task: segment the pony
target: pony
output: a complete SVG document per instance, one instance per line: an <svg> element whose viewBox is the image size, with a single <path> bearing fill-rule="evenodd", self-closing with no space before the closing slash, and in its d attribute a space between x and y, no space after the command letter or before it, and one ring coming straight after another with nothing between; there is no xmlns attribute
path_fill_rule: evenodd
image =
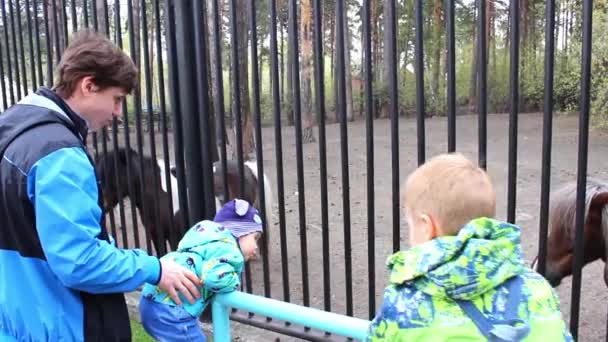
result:
<svg viewBox="0 0 608 342"><path fill-rule="evenodd" d="M244 191L240 195L240 184L238 166L238 162L234 160L226 160L226 178L228 189L228 198L225 197L223 186L223 182L224 172L220 160L213 163L214 191L216 198L216 205L217 209L233 198L240 198L246 200L259 210L261 210L261 195L258 191L258 170L256 161L248 161L244 162ZM264 183L264 200L267 215L266 220L267 229L273 225L271 210L272 210L273 196L271 188L271 184L266 174L263 175ZM175 166L171 166L171 171L173 188L177 188L176 171ZM173 184L175 179L175 186Z"/></svg>
<svg viewBox="0 0 608 342"><path fill-rule="evenodd" d="M553 287L557 287L565 277L571 275L574 261L574 243L575 237L577 182L573 181L565 184L556 190L551 196L549 215L549 233L547 243L546 273L545 277ZM600 258L605 262L604 272L604 281L608 287L608 264L606 264L608 249L608 183L592 178L588 178L586 186L585 199L584 242L584 266ZM537 269L538 255L532 265L532 269Z"/></svg>
<svg viewBox="0 0 608 342"><path fill-rule="evenodd" d="M170 230L172 219L175 231L182 232L186 230L185 224L179 203L178 189L175 165L170 167L170 180L172 192L169 197L165 174L165 162L161 159L157 159L144 155L143 159L145 179L141 181L139 171L140 156L134 149L120 148L115 151L109 151L106 156L101 156L96 162L99 183L102 188L104 207L105 211L111 210L117 205L119 200L128 196L128 182L127 165L130 164L130 172L134 185L135 193L131 199L140 213L142 223L157 252L168 240L172 249L175 250L180 237L174 236ZM230 199L239 197L251 203L259 209L261 195L258 192L258 184L257 165L255 161L249 161L245 163L244 182L245 186L244 193L238 197L240 184L236 161L227 160L227 168L228 198L224 198L223 187L223 170L220 162L215 162L213 166L214 184L214 191L217 210ZM272 226L272 189L268 177L264 174L264 186L267 217L267 228ZM115 173L114 161L115 157L118 162L118 173ZM156 212L160 219L160 227L156 225ZM159 188L155 189L150 185L154 185L154 176ZM140 192L140 187L143 183L143 198ZM158 202L155 201L154 194L158 192ZM145 215L141 215L144 205L146 209ZM174 212L170 212L170 203ZM161 235L158 234L160 228Z"/></svg>
<svg viewBox="0 0 608 342"><path fill-rule="evenodd" d="M100 155L96 161L97 177L103 193L104 212L110 211L117 205L119 200L129 196L128 177L127 169L130 173L134 192L131 198L132 204L138 209L143 226L157 253L163 250L167 240L173 250L177 247L177 237L173 236L170 230L172 220L176 230L183 229L184 222L181 214L177 211L170 212L169 202L177 203L177 186L175 185L171 199L166 190L162 190L165 179L161 164L164 169L164 162L155 160L147 156L143 155L144 179L141 179L139 171L140 155L133 149L120 148L115 151L110 151L105 155ZM150 185L154 184L154 178L156 178L156 184L162 185L160 189L155 189ZM116 157L118 168L116 173L114 162ZM160 219L157 226L156 216L157 212ZM155 201L155 193L158 193L158 202ZM140 190L143 189L143 196ZM159 228L161 233L159 237Z"/></svg>

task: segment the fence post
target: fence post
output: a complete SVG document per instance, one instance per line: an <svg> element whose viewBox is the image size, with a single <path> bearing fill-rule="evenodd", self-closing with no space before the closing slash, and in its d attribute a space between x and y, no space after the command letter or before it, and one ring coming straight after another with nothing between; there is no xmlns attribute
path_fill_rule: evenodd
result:
<svg viewBox="0 0 608 342"><path fill-rule="evenodd" d="M183 135L183 144L185 164L185 181L188 191L189 225L206 218L213 214L206 210L204 185L203 181L212 177L210 163L203 163L202 152L201 135L209 136L208 132L201 132L199 114L209 115L207 108L202 108L205 101L199 101L199 96L207 96L206 83L197 82L197 51L191 47L196 44L200 51L201 46L195 43L195 23L193 17L193 10L200 10L200 6L193 6L193 0L184 1L175 1L175 21L177 60L177 68L179 87L179 96L180 108L174 108L181 111ZM176 151L177 154L183 151Z"/></svg>
<svg viewBox="0 0 608 342"><path fill-rule="evenodd" d="M230 342L231 338L230 333L230 323L228 307L225 306L218 301L213 300L212 303L212 310L213 332L213 336L214 342Z"/></svg>

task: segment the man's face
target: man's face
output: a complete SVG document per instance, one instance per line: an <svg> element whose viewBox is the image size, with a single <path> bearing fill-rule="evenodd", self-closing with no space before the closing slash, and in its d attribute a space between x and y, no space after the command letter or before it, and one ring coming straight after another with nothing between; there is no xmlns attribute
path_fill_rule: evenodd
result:
<svg viewBox="0 0 608 342"><path fill-rule="evenodd" d="M104 127L111 125L114 117L120 118L122 115L122 103L126 97L126 93L123 89L116 87L111 87L101 90L92 90L86 98L80 109L80 114L87 120L90 130L96 131Z"/></svg>

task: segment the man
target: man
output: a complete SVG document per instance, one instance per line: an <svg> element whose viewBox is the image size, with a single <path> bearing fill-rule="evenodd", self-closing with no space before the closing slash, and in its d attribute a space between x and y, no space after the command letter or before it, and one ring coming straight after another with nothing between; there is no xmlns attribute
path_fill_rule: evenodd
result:
<svg viewBox="0 0 608 342"><path fill-rule="evenodd" d="M57 81L53 90L43 88L23 99L0 115L0 340L67 341L131 341L129 318L123 292L132 291L145 283L155 284L168 291L176 303L181 303L179 293L191 303L200 296L198 276L173 262L147 255L143 250L119 250L103 228L102 196L96 178L94 166L85 146L88 130L97 130L110 124L113 118L121 115L121 104L136 85L137 71L131 59L102 35L85 30L74 36L59 64Z"/></svg>

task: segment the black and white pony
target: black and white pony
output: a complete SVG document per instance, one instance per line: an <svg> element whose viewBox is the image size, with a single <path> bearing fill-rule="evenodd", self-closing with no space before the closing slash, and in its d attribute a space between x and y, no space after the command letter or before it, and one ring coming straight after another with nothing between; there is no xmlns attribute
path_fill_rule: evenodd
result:
<svg viewBox="0 0 608 342"><path fill-rule="evenodd" d="M133 149L120 148L116 151L109 151L105 156L101 156L96 162L98 177L104 196L104 208L106 212L113 209L117 204L119 200L128 196L128 175L130 174L135 192L131 198L132 204L138 209L142 223L157 252L168 242L173 250L177 249L177 244L181 236L176 236L174 232L183 232L187 230L184 222L179 203L177 180L174 166L170 171L170 178L172 193L169 197L166 181L164 160L143 155L144 179L141 179L139 171L140 155ZM214 179L214 189L217 209L229 200L238 196L240 183L238 173L237 161L227 160L228 199L224 198L222 181L223 173L220 162L216 162L213 167ZM248 201L260 210L260 196L258 189L257 165L255 161L249 161L244 163L245 192L239 197ZM267 216L267 228L272 227L272 188L267 176L264 175L265 204ZM115 157L117 162L118 172L115 167ZM172 220L174 231L170 230ZM154 189L153 184L158 184L158 188ZM154 198L158 193L158 203ZM155 220L158 213L159 221ZM170 209L172 203L173 213Z"/></svg>

